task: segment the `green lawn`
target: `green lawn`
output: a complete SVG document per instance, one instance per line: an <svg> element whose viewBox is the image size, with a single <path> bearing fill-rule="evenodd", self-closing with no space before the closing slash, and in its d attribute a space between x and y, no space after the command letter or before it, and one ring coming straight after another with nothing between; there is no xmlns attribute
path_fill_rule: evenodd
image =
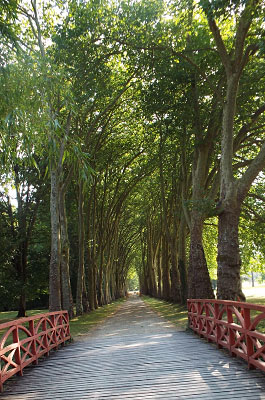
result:
<svg viewBox="0 0 265 400"><path fill-rule="evenodd" d="M247 302L257 304L264 305L265 307L265 297L260 297L250 296L252 297L247 297ZM265 317L259 324L257 327L257 330L261 332L265 333ZM251 317L253 317L259 314L260 312L255 311L251 311Z"/></svg>
<svg viewBox="0 0 265 400"><path fill-rule="evenodd" d="M17 315L17 311L9 311L5 312L0 312L0 324L11 321L12 320L16 319ZM29 310L27 311L27 315L28 317L34 315L39 314L46 313L49 311L47 310L40 309L36 310Z"/></svg>
<svg viewBox="0 0 265 400"><path fill-rule="evenodd" d="M154 298L147 296L142 296L142 298L153 310L157 312L163 316L169 321L176 325L177 327L186 329L188 323L187 312L186 306L182 306L165 301L160 299ZM247 302L257 304L265 305L265 288L264 290L264 297L256 297L255 293L251 296L247 297ZM265 333L265 319L258 324L258 330ZM252 311L251 314L252 317L259 314L259 312ZM256 292L260 294L260 290ZM253 294L253 288L251 292Z"/></svg>
<svg viewBox="0 0 265 400"><path fill-rule="evenodd" d="M70 322L70 329L71 335L74 339L81 336L86 335L89 331L92 328L103 321L109 316L116 311L119 307L126 299L122 298L112 303L99 308L96 310L81 316L73 318ZM17 311L10 311L8 312L0 312L0 324L16 319ZM27 310L27 316L30 316L44 313L49 311L47 310ZM0 339L3 332L5 331L0 331Z"/></svg>
<svg viewBox="0 0 265 400"><path fill-rule="evenodd" d="M187 314L187 310L186 306L175 304L162 300L155 298L154 298L147 296L142 296L141 298L156 312L157 312L167 319L169 321L174 324L179 328L186 329L187 327L188 321Z"/></svg>

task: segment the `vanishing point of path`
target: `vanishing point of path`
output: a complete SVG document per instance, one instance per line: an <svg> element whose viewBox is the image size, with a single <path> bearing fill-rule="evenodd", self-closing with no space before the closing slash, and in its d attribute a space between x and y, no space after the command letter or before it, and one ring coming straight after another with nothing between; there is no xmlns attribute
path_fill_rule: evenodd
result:
<svg viewBox="0 0 265 400"><path fill-rule="evenodd" d="M224 352L217 350L215 346L205 342L193 334L179 331L149 309L140 298L133 297L123 304L116 314L112 316L83 339L65 347L34 367L24 369L24 376L7 385L1 400L47 400L118 399L122 400L151 399L247 399L251 400L265 399L265 374L257 370L248 371L245 363L228 355Z"/></svg>

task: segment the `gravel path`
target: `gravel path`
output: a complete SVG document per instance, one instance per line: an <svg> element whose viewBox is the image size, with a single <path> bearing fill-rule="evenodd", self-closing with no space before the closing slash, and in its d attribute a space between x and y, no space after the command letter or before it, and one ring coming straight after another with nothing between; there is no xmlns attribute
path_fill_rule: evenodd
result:
<svg viewBox="0 0 265 400"><path fill-rule="evenodd" d="M46 400L114 399L126 400L172 399L265 399L265 375L259 371L248 371L245 363L233 358L192 334L180 331L155 313L138 297L132 297L120 307L116 313L95 329L86 337L56 352L37 366L25 369L24 376L6 385L6 391L0 398L2 400Z"/></svg>

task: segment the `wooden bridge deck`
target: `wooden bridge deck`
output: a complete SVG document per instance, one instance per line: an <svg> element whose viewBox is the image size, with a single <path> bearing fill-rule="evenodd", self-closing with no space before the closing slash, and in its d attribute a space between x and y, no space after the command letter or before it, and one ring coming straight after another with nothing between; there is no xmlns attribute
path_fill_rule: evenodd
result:
<svg viewBox="0 0 265 400"><path fill-rule="evenodd" d="M131 298L122 306L118 312L86 337L53 354L38 365L24 370L24 376L12 380L5 385L5 392L0 396L0 400L43 400L54 399L58 400L105 399L198 399L265 399L265 374L256 370L248 371L245 363L228 355L214 346L203 341L192 333L178 331L163 319L155 314L138 298Z"/></svg>

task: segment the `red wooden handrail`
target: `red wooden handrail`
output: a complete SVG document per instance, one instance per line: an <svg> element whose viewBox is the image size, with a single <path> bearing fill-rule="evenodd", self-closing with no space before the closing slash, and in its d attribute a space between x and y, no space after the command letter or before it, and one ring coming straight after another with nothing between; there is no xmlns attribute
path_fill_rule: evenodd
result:
<svg viewBox="0 0 265 400"><path fill-rule="evenodd" d="M229 350L231 355L236 355L246 360L248 363L249 368L258 368L265 372L265 332L258 331L258 324L265 319L265 306L241 302L221 300L203 299L187 299L188 309L189 325L195 332L209 341L217 343L219 348L225 348ZM251 315L251 311L258 312L258 315Z"/></svg>
<svg viewBox="0 0 265 400"><path fill-rule="evenodd" d="M23 375L23 369L28 365L32 363L37 363L39 357L49 354L50 350L57 349L60 344L64 345L65 341L70 340L69 316L67 311L57 311L14 320L6 323L0 324L0 331L4 331L0 337L0 391L3 392L3 383L15 374Z"/></svg>

